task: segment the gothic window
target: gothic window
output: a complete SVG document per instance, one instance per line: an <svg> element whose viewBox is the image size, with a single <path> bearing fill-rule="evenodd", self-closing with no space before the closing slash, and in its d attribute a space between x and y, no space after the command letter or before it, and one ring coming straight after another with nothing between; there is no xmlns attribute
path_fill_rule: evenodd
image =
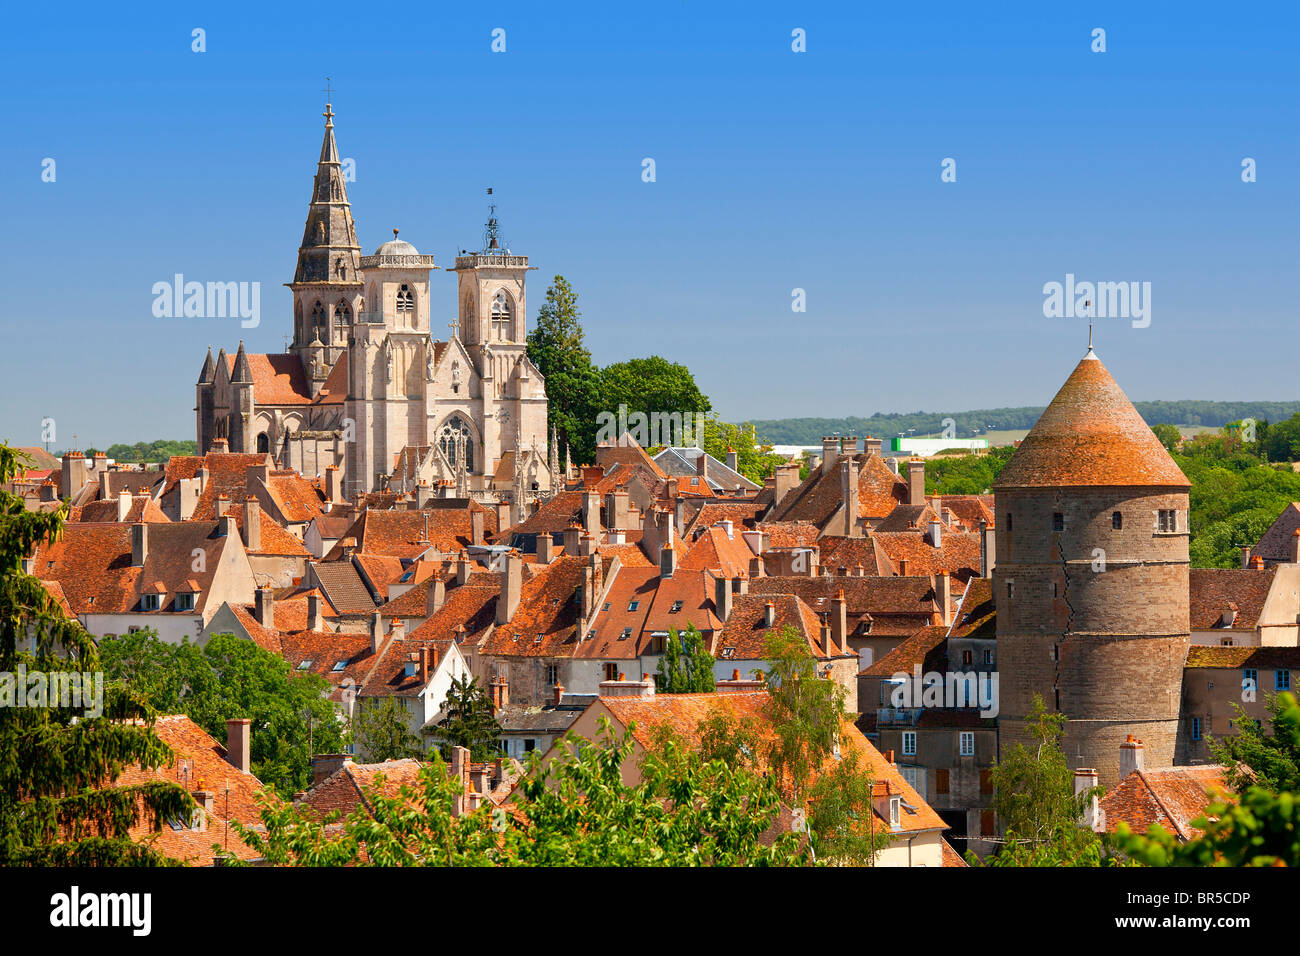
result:
<svg viewBox="0 0 1300 956"><path fill-rule="evenodd" d="M295 335L301 340L305 340L305 331L303 327L303 309L301 301L295 301L294 311L295 329Z"/></svg>
<svg viewBox="0 0 1300 956"><path fill-rule="evenodd" d="M270 452L269 439L267 433L263 432L258 435L256 441L256 451L260 454L265 454Z"/></svg>
<svg viewBox="0 0 1300 956"><path fill-rule="evenodd" d="M438 435L438 446L453 467L457 467L460 453L464 452L465 468L466 472L472 472L474 468L474 442L469 426L458 416L452 416L441 428Z"/></svg>
<svg viewBox="0 0 1300 956"><path fill-rule="evenodd" d="M327 314L325 308L319 300L313 306L311 315L310 330L313 338L320 338L322 333L327 327Z"/></svg>
<svg viewBox="0 0 1300 956"><path fill-rule="evenodd" d="M341 302L336 305L334 312L334 321L341 335L346 326L351 323L351 314L350 307L345 303Z"/></svg>
<svg viewBox="0 0 1300 956"><path fill-rule="evenodd" d="M407 284L402 284L397 291L396 309L399 314L406 314L413 313L415 308L414 301L414 294Z"/></svg>
<svg viewBox="0 0 1300 956"><path fill-rule="evenodd" d="M511 311L509 298L504 290L498 290L493 298L491 308L492 336L494 340L503 341L509 341L511 333Z"/></svg>

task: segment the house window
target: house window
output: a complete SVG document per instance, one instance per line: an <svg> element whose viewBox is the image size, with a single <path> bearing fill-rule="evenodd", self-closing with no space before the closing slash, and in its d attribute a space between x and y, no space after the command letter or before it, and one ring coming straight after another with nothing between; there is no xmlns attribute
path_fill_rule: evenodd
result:
<svg viewBox="0 0 1300 956"><path fill-rule="evenodd" d="M301 670L306 670L310 668L313 663L313 659L305 659L300 662L298 669Z"/></svg>
<svg viewBox="0 0 1300 956"><path fill-rule="evenodd" d="M963 666L970 667L973 662L973 655L971 650L964 650L962 653Z"/></svg>
<svg viewBox="0 0 1300 956"><path fill-rule="evenodd" d="M160 595L156 594L147 594L143 596L142 603L143 610L148 611L155 611L159 609L160 605Z"/></svg>
<svg viewBox="0 0 1300 956"><path fill-rule="evenodd" d="M536 741L532 738L526 738L523 742L524 746L523 748L525 753L533 751L536 746Z"/></svg>
<svg viewBox="0 0 1300 956"><path fill-rule="evenodd" d="M181 611L192 610L194 607L195 596L191 591L177 594L176 603L176 609Z"/></svg>
<svg viewBox="0 0 1300 956"><path fill-rule="evenodd" d="M992 665L993 661L993 653L991 649L986 649L983 653L983 661L985 665Z"/></svg>
<svg viewBox="0 0 1300 956"><path fill-rule="evenodd" d="M1191 717L1191 737L1193 741L1198 741L1202 739L1202 723L1200 717Z"/></svg>
<svg viewBox="0 0 1300 956"><path fill-rule="evenodd" d="M610 610L611 606L610 602L606 602L603 606L602 611L606 612Z"/></svg>
<svg viewBox="0 0 1300 956"><path fill-rule="evenodd" d="M607 662L604 666L604 679L607 681L616 681L618 677L618 665L614 662Z"/></svg>
<svg viewBox="0 0 1300 956"><path fill-rule="evenodd" d="M1254 690L1258 688L1258 683L1257 670L1253 668L1247 668L1242 670L1242 686L1243 690Z"/></svg>
<svg viewBox="0 0 1300 956"><path fill-rule="evenodd" d="M348 663L346 659L341 659L336 661L332 669L332 672L337 673L344 671Z"/></svg>
<svg viewBox="0 0 1300 956"><path fill-rule="evenodd" d="M1006 514L1006 529L1009 534L1012 530L1013 526L1013 516L1010 514Z"/></svg>
<svg viewBox="0 0 1300 956"><path fill-rule="evenodd" d="M1006 592L1008 600L1014 598L1014 581L1008 580L1006 583Z"/></svg>
<svg viewBox="0 0 1300 956"><path fill-rule="evenodd" d="M904 756L915 756L916 752L916 732L912 731L904 731L902 734L902 752Z"/></svg>
<svg viewBox="0 0 1300 956"><path fill-rule="evenodd" d="M545 676L547 685L555 685L559 683L558 665L551 664L546 666Z"/></svg>
<svg viewBox="0 0 1300 956"><path fill-rule="evenodd" d="M1291 685L1290 672L1287 670L1275 670L1275 691L1286 691L1290 689Z"/></svg>
<svg viewBox="0 0 1300 956"><path fill-rule="evenodd" d="M629 603L628 610L630 612L634 612L638 609L639 605L639 600L633 600Z"/></svg>
<svg viewBox="0 0 1300 956"><path fill-rule="evenodd" d="M974 732L959 732L959 754L962 756L974 756L975 750Z"/></svg>
<svg viewBox="0 0 1300 956"><path fill-rule="evenodd" d="M946 768L938 768L935 772L935 792L939 794L945 794L949 793L949 770Z"/></svg>
<svg viewBox="0 0 1300 956"><path fill-rule="evenodd" d="M1177 511L1172 509L1160 509L1158 512L1158 530L1162 533L1173 533L1177 531Z"/></svg>
<svg viewBox="0 0 1300 956"><path fill-rule="evenodd" d="M1122 513L1118 511L1112 512L1112 530L1122 530L1123 521L1122 520Z"/></svg>
<svg viewBox="0 0 1300 956"><path fill-rule="evenodd" d="M995 832L995 820L994 811L990 809L981 810L980 819L980 834L986 836L992 836Z"/></svg>
<svg viewBox="0 0 1300 956"><path fill-rule="evenodd" d="M1064 518L1063 513L1059 512L1053 513L1052 524L1052 528L1053 532L1064 532Z"/></svg>

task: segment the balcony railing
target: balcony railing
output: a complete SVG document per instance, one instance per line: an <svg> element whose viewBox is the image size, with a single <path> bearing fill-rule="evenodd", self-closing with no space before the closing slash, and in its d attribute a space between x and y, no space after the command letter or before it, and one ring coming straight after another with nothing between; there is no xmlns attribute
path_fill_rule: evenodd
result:
<svg viewBox="0 0 1300 956"><path fill-rule="evenodd" d="M527 267L528 257L524 256L490 253L474 253L456 257L455 262L456 268L491 267Z"/></svg>
<svg viewBox="0 0 1300 956"><path fill-rule="evenodd" d="M383 255L361 256L360 261L360 268L364 270L374 268L412 268L431 269L435 268L434 255Z"/></svg>

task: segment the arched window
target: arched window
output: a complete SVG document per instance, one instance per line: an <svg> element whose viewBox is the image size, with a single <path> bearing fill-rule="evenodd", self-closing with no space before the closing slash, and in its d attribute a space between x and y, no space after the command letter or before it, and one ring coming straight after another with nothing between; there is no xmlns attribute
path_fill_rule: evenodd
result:
<svg viewBox="0 0 1300 956"><path fill-rule="evenodd" d="M319 300L313 306L311 317L311 327L312 337L317 339L322 338L322 332L327 333L327 316L325 308Z"/></svg>
<svg viewBox="0 0 1300 956"><path fill-rule="evenodd" d="M260 454L266 454L270 452L269 437L267 433L263 432L258 435L256 439L256 451Z"/></svg>
<svg viewBox="0 0 1300 956"><path fill-rule="evenodd" d="M396 307L399 314L406 313L413 313L415 309L415 302L413 292L407 284L402 284L397 291Z"/></svg>
<svg viewBox="0 0 1300 956"><path fill-rule="evenodd" d="M503 341L509 341L511 334L511 310L509 297L504 290L498 290L492 300L491 312L492 336L494 340Z"/></svg>
<svg viewBox="0 0 1300 956"><path fill-rule="evenodd" d="M466 473L472 472L474 468L474 441L468 425L457 415L448 419L439 431L437 442L439 447L451 465L455 468L463 451Z"/></svg>
<svg viewBox="0 0 1300 956"><path fill-rule="evenodd" d="M345 327L351 323L351 313L350 308L345 302L341 302L336 305L334 312L334 323L340 334L344 331Z"/></svg>

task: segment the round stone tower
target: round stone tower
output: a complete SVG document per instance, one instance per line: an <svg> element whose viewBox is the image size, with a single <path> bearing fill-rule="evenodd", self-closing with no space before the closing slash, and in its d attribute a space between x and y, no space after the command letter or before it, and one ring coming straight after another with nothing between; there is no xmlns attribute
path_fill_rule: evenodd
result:
<svg viewBox="0 0 1300 956"><path fill-rule="evenodd" d="M1144 742L1148 767L1172 766L1177 731L1183 667L1189 643L1188 481L1090 348L995 481L996 537L995 586L1000 699L999 748L1030 742L1025 718L1037 693L1048 708L1069 718L1062 746L1071 767L1096 767L1102 784L1117 782L1121 744L1130 733Z"/></svg>

